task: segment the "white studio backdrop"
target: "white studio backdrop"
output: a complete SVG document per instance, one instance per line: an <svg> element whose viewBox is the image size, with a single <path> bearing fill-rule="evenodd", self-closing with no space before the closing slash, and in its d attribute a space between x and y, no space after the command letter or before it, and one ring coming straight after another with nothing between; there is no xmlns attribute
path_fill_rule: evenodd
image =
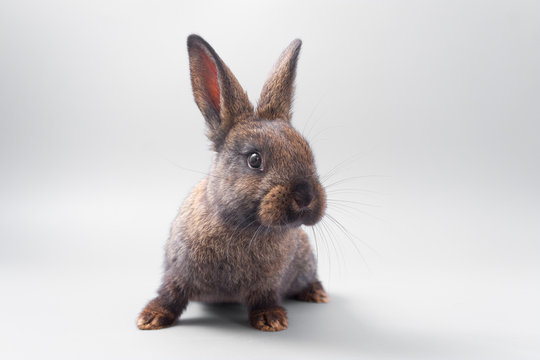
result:
<svg viewBox="0 0 540 360"><path fill-rule="evenodd" d="M195 1L22 1L0 1L0 248L1 304L0 357L8 359L27 358L249 358L536 359L540 356L540 288L540 148L538 137L540 130L540 3L532 1L281 1L258 2ZM319 273L333 301L325 306L288 302L290 329L278 334L263 334L249 328L245 311L239 306L218 307L192 303L176 327L148 333L136 329L135 317L159 285L164 247L170 224L185 196L209 168L212 157L204 131L204 121L192 98L185 40L191 32L203 36L229 66L254 102L278 54L296 37L304 40L298 68L293 123L311 142L321 177L328 174L329 212L340 224L328 218L310 234L318 255Z"/></svg>

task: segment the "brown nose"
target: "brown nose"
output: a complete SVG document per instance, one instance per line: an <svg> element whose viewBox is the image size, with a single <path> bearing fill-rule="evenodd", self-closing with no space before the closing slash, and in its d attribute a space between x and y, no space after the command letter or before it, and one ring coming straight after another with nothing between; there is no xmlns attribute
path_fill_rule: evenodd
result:
<svg viewBox="0 0 540 360"><path fill-rule="evenodd" d="M299 208L302 209L307 208L311 203L313 199L314 195L312 186L306 182L299 182L293 189L293 199Z"/></svg>

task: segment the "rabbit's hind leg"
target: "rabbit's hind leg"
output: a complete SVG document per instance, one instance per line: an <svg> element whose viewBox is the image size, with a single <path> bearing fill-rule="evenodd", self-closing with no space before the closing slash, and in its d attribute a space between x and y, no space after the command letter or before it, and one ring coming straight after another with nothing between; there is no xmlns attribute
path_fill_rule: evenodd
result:
<svg viewBox="0 0 540 360"><path fill-rule="evenodd" d="M320 303L326 303L330 300L321 283L317 278L317 267L315 258L306 233L300 229L298 238L299 244L293 265L293 268L295 272L294 279L286 292L287 297L301 301Z"/></svg>
<svg viewBox="0 0 540 360"><path fill-rule="evenodd" d="M317 303L329 303L330 299L323 287L320 281L317 281L310 284L298 293L290 297L293 299L301 301Z"/></svg>

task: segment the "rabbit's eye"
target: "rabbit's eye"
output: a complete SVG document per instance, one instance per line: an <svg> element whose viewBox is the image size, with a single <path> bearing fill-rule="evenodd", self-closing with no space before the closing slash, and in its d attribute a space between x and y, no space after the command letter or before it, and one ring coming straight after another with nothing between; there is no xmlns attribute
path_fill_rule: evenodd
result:
<svg viewBox="0 0 540 360"><path fill-rule="evenodd" d="M248 166L253 169L257 169L261 170L262 168L262 157L258 152L254 152L250 154L249 153L247 160Z"/></svg>

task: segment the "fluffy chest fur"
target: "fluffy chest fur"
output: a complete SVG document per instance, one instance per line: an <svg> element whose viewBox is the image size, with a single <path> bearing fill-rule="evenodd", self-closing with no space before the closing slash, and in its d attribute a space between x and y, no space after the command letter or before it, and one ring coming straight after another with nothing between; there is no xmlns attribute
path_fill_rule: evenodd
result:
<svg viewBox="0 0 540 360"><path fill-rule="evenodd" d="M215 213L210 210L205 195L207 180L203 180L186 200L182 209L173 226L167 249L167 271L174 272L181 282L189 281L192 287L190 291L193 300L213 301L239 301L255 287L260 288L261 284L266 284L270 288L284 288L289 278L288 272L297 250L299 235L299 229L270 230L241 224L227 224Z"/></svg>

